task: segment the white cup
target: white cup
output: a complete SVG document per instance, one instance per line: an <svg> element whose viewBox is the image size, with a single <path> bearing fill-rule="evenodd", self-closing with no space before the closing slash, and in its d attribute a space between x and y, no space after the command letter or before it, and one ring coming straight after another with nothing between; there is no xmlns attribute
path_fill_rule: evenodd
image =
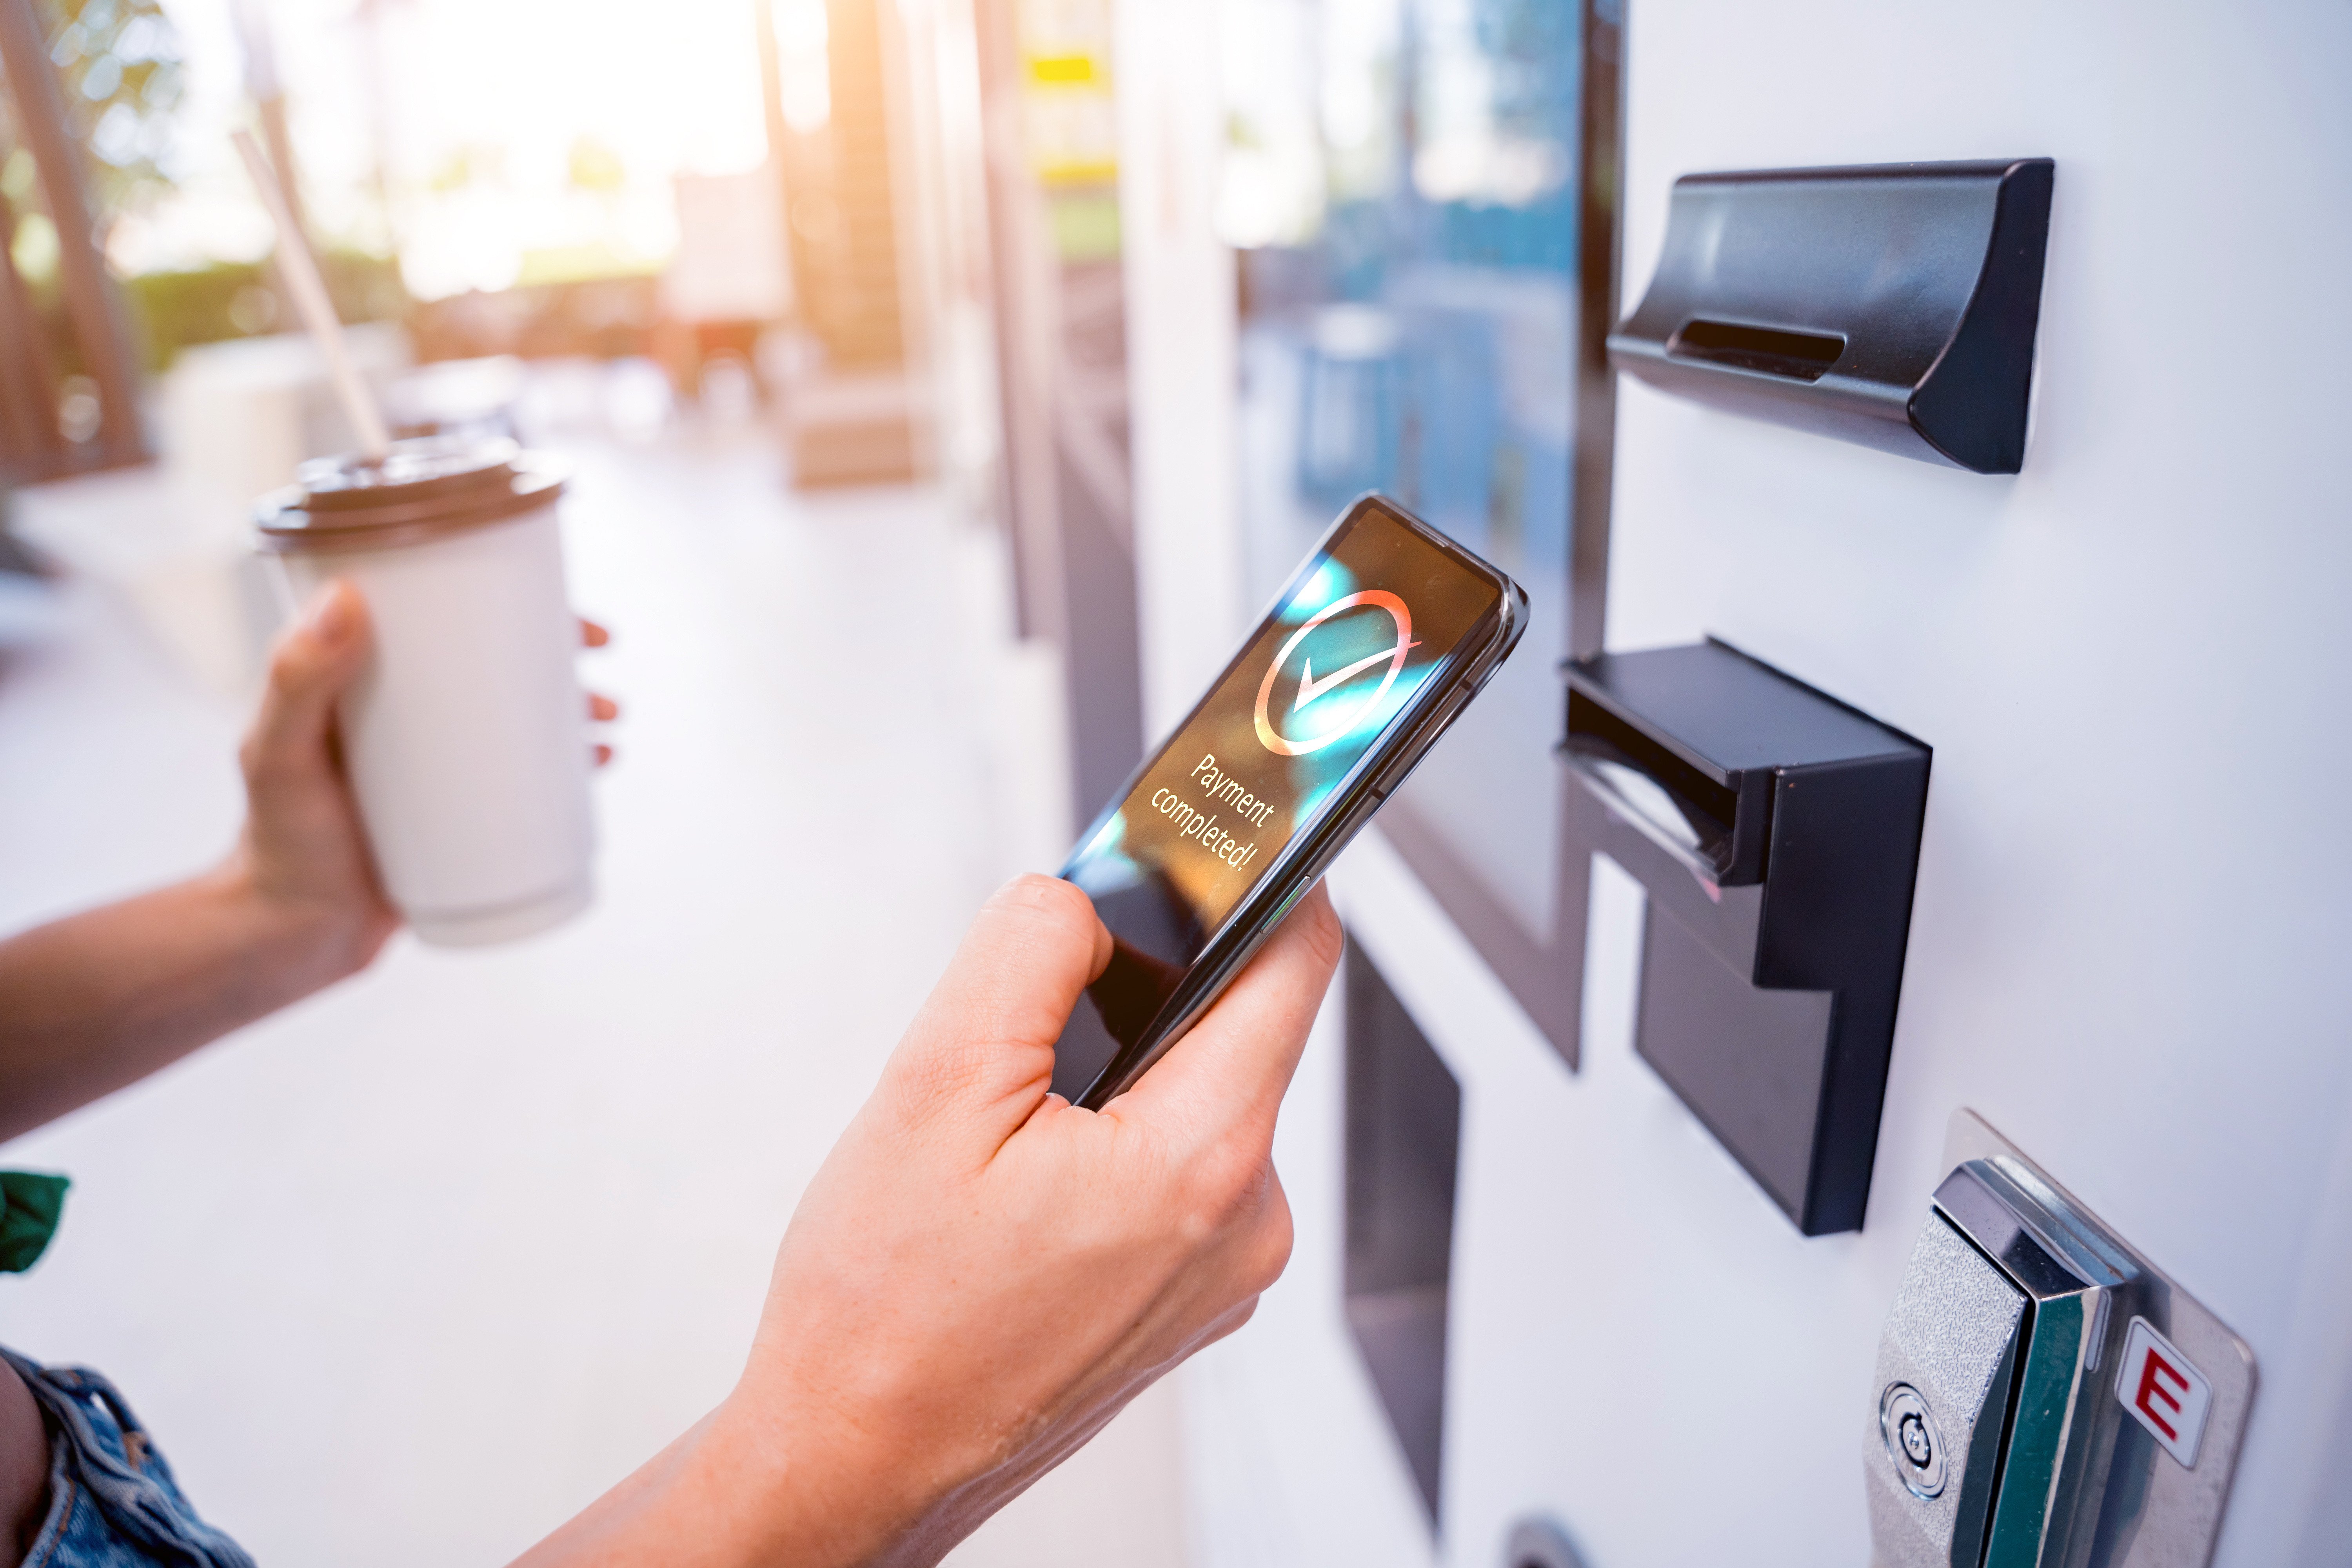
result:
<svg viewBox="0 0 2352 1568"><path fill-rule="evenodd" d="M335 578L351 582L367 604L373 639L366 662L340 703L339 724L345 763L383 889L421 941L450 947L514 941L556 926L593 902L594 842L585 698L573 668L581 637L566 590L556 506L562 478L510 443L437 438L398 442L380 465L350 457L305 465L299 485L264 501L258 519L263 547L275 556L298 603Z"/></svg>

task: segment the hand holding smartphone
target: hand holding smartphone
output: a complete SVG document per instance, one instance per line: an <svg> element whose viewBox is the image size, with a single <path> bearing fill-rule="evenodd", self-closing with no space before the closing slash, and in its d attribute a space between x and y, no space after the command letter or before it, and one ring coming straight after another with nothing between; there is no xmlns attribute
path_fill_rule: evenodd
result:
<svg viewBox="0 0 2352 1568"><path fill-rule="evenodd" d="M1057 1046L1054 1089L1076 1104L1097 1109L1129 1087L1192 1026L1507 658L1526 628L1527 595L1507 575L1385 498L1370 494L1356 501L1322 538L1202 699L1086 833L1059 874L1088 893L1115 942L1112 960L1078 1004Z"/></svg>

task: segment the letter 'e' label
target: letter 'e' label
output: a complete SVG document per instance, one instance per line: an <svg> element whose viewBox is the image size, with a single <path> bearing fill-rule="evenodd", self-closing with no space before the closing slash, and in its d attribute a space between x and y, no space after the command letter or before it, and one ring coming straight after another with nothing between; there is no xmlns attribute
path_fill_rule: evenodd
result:
<svg viewBox="0 0 2352 1568"><path fill-rule="evenodd" d="M2184 1468L2193 1468L2211 1401L2211 1386L2206 1377L2169 1342L2142 1317L2131 1321L2116 1386L2116 1395L2126 1410Z"/></svg>

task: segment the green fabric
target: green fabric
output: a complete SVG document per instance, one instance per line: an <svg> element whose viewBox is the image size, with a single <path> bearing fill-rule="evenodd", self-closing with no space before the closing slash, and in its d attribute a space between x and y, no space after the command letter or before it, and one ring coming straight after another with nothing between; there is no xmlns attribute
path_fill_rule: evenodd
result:
<svg viewBox="0 0 2352 1568"><path fill-rule="evenodd" d="M65 1176L0 1170L0 1272L22 1272L29 1268L46 1250L58 1223L68 1180Z"/></svg>

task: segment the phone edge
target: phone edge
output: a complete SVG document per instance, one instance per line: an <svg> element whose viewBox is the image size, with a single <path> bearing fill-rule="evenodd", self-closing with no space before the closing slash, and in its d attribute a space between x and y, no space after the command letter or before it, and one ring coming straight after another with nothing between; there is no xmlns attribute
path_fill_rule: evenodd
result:
<svg viewBox="0 0 2352 1568"><path fill-rule="evenodd" d="M1303 847L1292 888L1279 895L1280 873L1229 918L1223 932L1243 929L1255 916L1250 905L1273 898L1276 906L1244 940L1211 960L1198 983L1181 985L1131 1050L1120 1050L1074 1103L1096 1110L1130 1088L1195 1025L1336 859L1514 652L1529 622L1527 592L1509 574L1461 545L1399 503L1370 491L1349 505L1318 540L1193 707L1145 759L1072 849L1073 861L1110 815L1247 653L1257 627L1296 588L1338 531L1369 504L1385 508L1446 551L1459 555L1501 585L1494 633L1456 679L1418 699L1414 714L1398 716L1409 728L1407 743L1398 751L1412 758L1403 772L1376 798L1370 792L1381 771L1371 771L1357 786L1360 797L1321 826ZM1450 700L1465 683L1469 689L1457 702Z"/></svg>

